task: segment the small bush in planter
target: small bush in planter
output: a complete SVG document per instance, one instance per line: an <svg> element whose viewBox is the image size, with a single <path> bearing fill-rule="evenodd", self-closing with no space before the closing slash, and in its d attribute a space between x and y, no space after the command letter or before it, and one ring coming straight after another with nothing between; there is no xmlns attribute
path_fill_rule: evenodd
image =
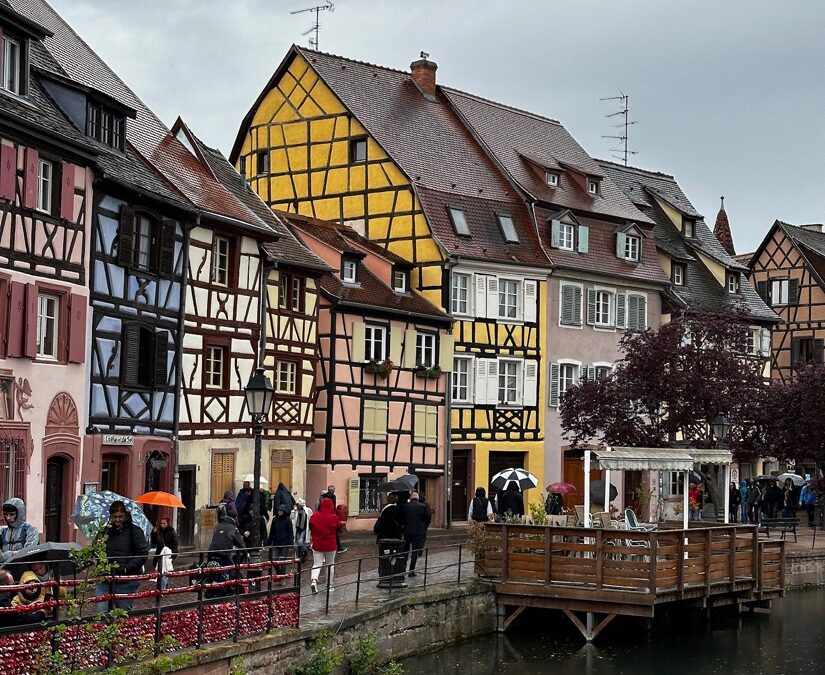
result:
<svg viewBox="0 0 825 675"><path fill-rule="evenodd" d="M378 361L372 360L367 363L365 367L366 372L373 374L382 379L387 379L391 372L394 366L393 362L391 360L387 359L382 361Z"/></svg>
<svg viewBox="0 0 825 675"><path fill-rule="evenodd" d="M443 371L440 366L437 364L431 367L422 366L418 366L415 370L416 375L426 378L435 379L441 376Z"/></svg>

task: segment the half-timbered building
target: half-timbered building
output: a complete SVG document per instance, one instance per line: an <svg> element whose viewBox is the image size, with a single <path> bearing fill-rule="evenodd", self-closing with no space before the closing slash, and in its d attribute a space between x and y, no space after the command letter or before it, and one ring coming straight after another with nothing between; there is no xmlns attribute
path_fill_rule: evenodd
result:
<svg viewBox="0 0 825 675"><path fill-rule="evenodd" d="M410 284L432 303L454 317L455 356L448 463L453 475L447 486L453 518L466 519L468 501L475 485L487 485L494 470L512 465L526 467L543 480L544 377L542 359L545 346L544 320L548 262L527 206L461 122L435 83L435 64L423 58L413 64L410 71L398 71L293 46L242 122L230 159L270 207L345 224L412 264Z"/></svg>
<svg viewBox="0 0 825 675"><path fill-rule="evenodd" d="M825 235L821 224L794 225L777 220L771 227L758 248L749 258L750 279L760 296L779 315L780 322L773 331L770 347L771 373L773 378L786 382L801 365L824 362L825 328Z"/></svg>
<svg viewBox="0 0 825 675"><path fill-rule="evenodd" d="M336 485L337 493L345 496L351 518L348 527L354 530L370 529L380 509L377 492L381 483L411 472L418 476L421 497L434 507L436 524L445 523L445 441L447 433L445 400L448 374L453 365L453 337L450 330L451 319L410 286L411 263L379 246L347 226L286 213L282 216L303 243L336 270L320 280L319 340L321 348L314 436L307 461L307 486L309 495L317 495L329 485Z"/></svg>
<svg viewBox="0 0 825 675"><path fill-rule="evenodd" d="M72 539L71 509L80 484L85 423L89 254L93 177L92 170L98 150L61 114L51 98L53 88L77 86L66 79L42 45L51 30L0 0L0 239L0 500L18 496L27 502L29 520L50 540Z"/></svg>
<svg viewBox="0 0 825 675"><path fill-rule="evenodd" d="M306 445L311 436L314 397L314 371L317 361L315 278L326 269L325 264L301 245L250 188L219 151L203 144L180 118L171 130L191 157L163 169L170 180L179 170L198 180L180 181L184 193L199 209L199 220L190 232L183 349L178 458L179 487L186 504L200 507L220 501L226 489L238 490L242 476L253 473L254 447L251 419L245 407L244 387L260 362L278 389L269 420L264 426L263 477L276 485L281 481L298 495L304 495ZM179 517L179 533L186 541L192 540L192 519ZM265 326L267 353L261 362L262 322ZM262 306L262 278L267 296Z"/></svg>

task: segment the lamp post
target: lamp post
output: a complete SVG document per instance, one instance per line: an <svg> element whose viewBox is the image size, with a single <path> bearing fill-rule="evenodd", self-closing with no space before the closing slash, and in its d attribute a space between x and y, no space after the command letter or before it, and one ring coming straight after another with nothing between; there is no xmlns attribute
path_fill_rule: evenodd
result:
<svg viewBox="0 0 825 675"><path fill-rule="evenodd" d="M711 423L711 429L716 442L717 447L722 445L722 444L728 436L731 426L727 417L721 414L715 417ZM724 510L723 523L729 524L730 508L730 463L725 463L724 473L723 496Z"/></svg>
<svg viewBox="0 0 825 675"><path fill-rule="evenodd" d="M261 545L260 528L261 523L260 502L261 460L261 439L263 428L263 423L268 413L272 403L274 392L273 386L262 367L258 367L250 379L245 389L246 404L253 421L254 445L254 456L253 519L252 542L253 548L251 557L253 562L259 562ZM255 576L259 576L256 571Z"/></svg>

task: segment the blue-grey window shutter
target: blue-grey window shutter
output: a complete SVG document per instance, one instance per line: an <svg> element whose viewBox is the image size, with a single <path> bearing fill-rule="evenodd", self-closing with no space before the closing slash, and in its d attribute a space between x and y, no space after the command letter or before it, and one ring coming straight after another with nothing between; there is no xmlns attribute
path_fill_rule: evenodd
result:
<svg viewBox="0 0 825 675"><path fill-rule="evenodd" d="M616 254L618 258L625 259L626 234L623 232L617 232L616 249Z"/></svg>
<svg viewBox="0 0 825 675"><path fill-rule="evenodd" d="M627 326L629 330L635 331L639 331L639 322L638 318L639 312L639 297L634 294L630 294L627 298Z"/></svg>
<svg viewBox="0 0 825 675"><path fill-rule="evenodd" d="M578 226L578 253L587 253L589 245L589 228L585 226Z"/></svg>
<svg viewBox="0 0 825 675"><path fill-rule="evenodd" d="M587 325L595 325L596 321L596 293L595 289L587 289Z"/></svg>
<svg viewBox="0 0 825 675"><path fill-rule="evenodd" d="M562 325L574 325L574 292L577 287L569 285L561 285L561 312L560 321Z"/></svg>
<svg viewBox="0 0 825 675"><path fill-rule="evenodd" d="M559 365L556 363L552 363L550 371L550 384L549 407L557 407L559 403Z"/></svg>
<svg viewBox="0 0 825 675"><path fill-rule="evenodd" d="M573 286L573 323L578 326L581 326L582 320L581 312L582 290L579 286Z"/></svg>
<svg viewBox="0 0 825 675"><path fill-rule="evenodd" d="M626 294L621 292L616 294L616 327L623 328L627 327L626 306Z"/></svg>
<svg viewBox="0 0 825 675"><path fill-rule="evenodd" d="M553 219L551 221L551 246L555 248L559 247L560 221Z"/></svg>

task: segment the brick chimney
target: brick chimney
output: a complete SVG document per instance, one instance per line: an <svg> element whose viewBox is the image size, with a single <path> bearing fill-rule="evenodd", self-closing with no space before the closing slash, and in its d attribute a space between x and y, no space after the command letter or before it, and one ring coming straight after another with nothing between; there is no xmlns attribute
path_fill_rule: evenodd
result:
<svg viewBox="0 0 825 675"><path fill-rule="evenodd" d="M823 232L823 225L819 223L808 224L800 225L801 228L809 231L821 233Z"/></svg>
<svg viewBox="0 0 825 675"><path fill-rule="evenodd" d="M435 100L436 86L436 76L437 64L429 60L429 54L422 51L419 60L413 62L410 67L413 80L424 96L431 100Z"/></svg>

